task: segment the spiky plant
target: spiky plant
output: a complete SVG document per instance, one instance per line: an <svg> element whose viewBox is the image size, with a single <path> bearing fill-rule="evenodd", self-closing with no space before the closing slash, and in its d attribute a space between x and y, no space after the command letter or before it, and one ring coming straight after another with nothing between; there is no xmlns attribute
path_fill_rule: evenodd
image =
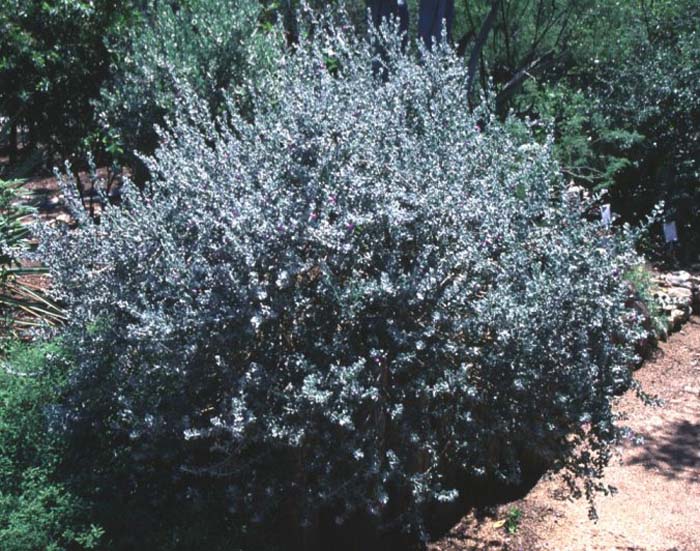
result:
<svg viewBox="0 0 700 551"><path fill-rule="evenodd" d="M0 302L1 322L5 331L36 326L44 323L55 324L64 319L61 311L55 304L46 298L40 287L26 281L26 276L46 273L46 269L39 266L29 266L22 262L24 256L32 247L28 224L23 223L35 210L27 204L28 192L21 186L20 182L0 180Z"/></svg>

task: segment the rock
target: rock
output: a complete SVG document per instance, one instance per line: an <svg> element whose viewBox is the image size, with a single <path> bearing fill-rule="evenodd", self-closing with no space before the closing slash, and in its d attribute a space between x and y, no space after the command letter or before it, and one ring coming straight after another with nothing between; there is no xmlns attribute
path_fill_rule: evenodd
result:
<svg viewBox="0 0 700 551"><path fill-rule="evenodd" d="M669 332L678 331L689 319L692 314L700 314L700 274L683 271L664 274L655 273L652 278L652 295L656 302L665 322L660 324L654 331L659 340L666 341Z"/></svg>
<svg viewBox="0 0 700 551"><path fill-rule="evenodd" d="M688 297L688 298L692 296L692 289L680 286L674 286L669 288L665 291L667 295L675 297Z"/></svg>
<svg viewBox="0 0 700 551"><path fill-rule="evenodd" d="M685 286L682 284L687 284L690 280L691 276L688 272L684 271L674 272L675 273L667 274L665 277L666 282L670 285L677 286Z"/></svg>
<svg viewBox="0 0 700 551"><path fill-rule="evenodd" d="M683 287L670 287L662 291L658 291L654 293L654 297L657 301L662 311L669 313L675 310L687 310L689 314L693 305L693 291L690 290Z"/></svg>
<svg viewBox="0 0 700 551"><path fill-rule="evenodd" d="M689 314L684 310L674 309L669 316L669 320L672 331L676 331L680 329L683 323L687 322L689 318Z"/></svg>
<svg viewBox="0 0 700 551"><path fill-rule="evenodd" d="M668 286L676 288L685 288L689 290L692 290L695 286L695 285L692 280L687 280L689 281L682 281L673 283L669 283Z"/></svg>
<svg viewBox="0 0 700 551"><path fill-rule="evenodd" d="M647 306L644 301L637 297L633 296L627 301L626 306L634 310L639 316L642 322L642 325L646 331L651 331L652 327L652 323L651 314Z"/></svg>
<svg viewBox="0 0 700 551"><path fill-rule="evenodd" d="M666 294L674 303L679 304L686 304L691 305L692 303L693 291L690 289L682 287L671 287L667 289Z"/></svg>
<svg viewBox="0 0 700 551"><path fill-rule="evenodd" d="M69 214L65 213L61 213L54 218L55 221L67 224L71 224L73 223L73 219L72 218Z"/></svg>

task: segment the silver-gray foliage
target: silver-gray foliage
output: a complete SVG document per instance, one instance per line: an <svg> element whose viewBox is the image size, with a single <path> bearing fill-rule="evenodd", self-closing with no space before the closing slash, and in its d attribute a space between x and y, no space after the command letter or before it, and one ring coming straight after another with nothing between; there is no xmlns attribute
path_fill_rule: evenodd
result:
<svg viewBox="0 0 700 551"><path fill-rule="evenodd" d="M618 237L585 216L585 205L567 197L548 143L538 144L525 132L514 133L484 112L469 113L463 63L449 52L401 54L400 41L393 37L380 49L337 29L281 58L277 76L264 84L267 100L256 105L253 124L233 114L214 125L195 97L185 93L180 116L149 165L153 179L145 195L128 185L121 207L107 206L97 225L76 208L79 226L76 230L44 229L41 251L71 316L65 340L75 357L71 402L74 423L99 428L101 441L128 452L127 465L137 465L145 449L166 441L173 474L190 472L192 488L209 477L221 477L230 510L256 521L291 502L304 521L323 508L336 511L338 523L358 511L415 528L425 503L454 499L456 479L518 480L524 460L537 456L594 488L616 437L611 409L612 390L626 378L640 328L634 312L624 306L629 293L621 275L637 260L627 233Z"/></svg>

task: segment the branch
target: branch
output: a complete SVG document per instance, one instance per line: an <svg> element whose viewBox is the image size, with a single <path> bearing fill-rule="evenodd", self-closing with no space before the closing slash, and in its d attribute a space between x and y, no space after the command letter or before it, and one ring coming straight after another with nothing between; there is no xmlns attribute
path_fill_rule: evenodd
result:
<svg viewBox="0 0 700 551"><path fill-rule="evenodd" d="M511 97L519 85L520 86L526 78L531 77L531 72L539 65L549 62L553 59L554 51L550 51L532 61L517 71L498 94L496 98L496 102L497 106L500 106Z"/></svg>
<svg viewBox="0 0 700 551"><path fill-rule="evenodd" d="M474 38L475 31L471 30L461 37L457 43L457 50L456 50L458 57L464 57L468 43Z"/></svg>
<svg viewBox="0 0 700 551"><path fill-rule="evenodd" d="M287 0L284 4L283 13L283 24L285 32L287 44L290 47L297 45L299 40L297 16L291 0Z"/></svg>

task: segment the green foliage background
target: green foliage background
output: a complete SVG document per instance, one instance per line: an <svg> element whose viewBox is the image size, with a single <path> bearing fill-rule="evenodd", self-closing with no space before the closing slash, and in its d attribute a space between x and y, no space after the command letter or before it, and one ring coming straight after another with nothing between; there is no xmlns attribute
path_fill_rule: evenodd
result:
<svg viewBox="0 0 700 551"><path fill-rule="evenodd" d="M25 128L30 148L40 144L45 148L44 154L51 164L55 155L65 159L79 152L94 128L92 101L97 95L108 72L109 52L104 38L122 33L133 21L139 1L96 0L88 2L83 0L0 0L0 113L9 118L9 123Z"/></svg>
<svg viewBox="0 0 700 551"><path fill-rule="evenodd" d="M91 549L96 547L101 538L102 530L85 522L89 512L82 501L67 489L59 474L64 441L61 435L59 404L66 379L64 370L57 366L62 365L60 342L31 345L16 343L10 345L0 365L0 550L9 551Z"/></svg>
<svg viewBox="0 0 700 551"><path fill-rule="evenodd" d="M496 92L496 110L502 118L510 108L518 115L554 125L561 168L571 180L595 189L609 189L615 209L628 221L641 220L659 200L667 204L666 218L677 220L687 260L699 251L700 159L700 76L698 67L700 7L694 0L641 0L630 2L607 0L496 0L498 15L479 56L477 79L481 89ZM0 118L0 143L7 143L11 127L19 126L29 147L24 151L26 157L38 146L47 165L67 158L82 159L88 150L124 162L137 171L143 168L134 152L151 153L157 141L153 128L172 113L179 81L194 87L216 113L221 109L221 89L228 89L245 110L245 84L272 63L277 45L269 43L270 31L278 21L294 36L299 1L243 0L128 0L123 2L72 0L0 0ZM455 48L467 58L491 5L491 0L456 0L453 34ZM345 3L354 25L363 33L366 3L358 0ZM308 8L319 13L336 9L337 2L308 2ZM411 34L415 34L419 0L408 0L412 16ZM30 156L26 170L42 161Z"/></svg>
<svg viewBox="0 0 700 551"><path fill-rule="evenodd" d="M101 90L101 96L96 103L97 117L107 149L134 169L142 171L143 167L135 152L151 155L159 141L154 127L166 125L166 120L174 115L183 86L191 87L212 112L218 115L224 106L224 92L245 111L248 100L246 91L264 71L271 68L275 54L274 45L259 23L263 10L256 0L186 0L178 2L168 2L149 0L137 22L110 41L109 47L115 54L110 70L110 76ZM137 177L143 182L145 173Z"/></svg>
<svg viewBox="0 0 700 551"><path fill-rule="evenodd" d="M608 189L614 209L627 221L641 221L660 200L666 203L666 217L677 221L685 260L693 260L700 249L700 67L697 61L700 55L700 5L693 0L643 0L628 2L597 0L557 0L550 2L503 0L499 3L499 15L481 56L478 75L483 89L493 88L500 98L495 107L502 116L509 108L519 116L539 120L544 125L553 124L558 154L564 174L576 183L595 190ZM455 38L474 35L490 2L458 2ZM527 75L516 88L507 87L522 68L528 68Z"/></svg>

